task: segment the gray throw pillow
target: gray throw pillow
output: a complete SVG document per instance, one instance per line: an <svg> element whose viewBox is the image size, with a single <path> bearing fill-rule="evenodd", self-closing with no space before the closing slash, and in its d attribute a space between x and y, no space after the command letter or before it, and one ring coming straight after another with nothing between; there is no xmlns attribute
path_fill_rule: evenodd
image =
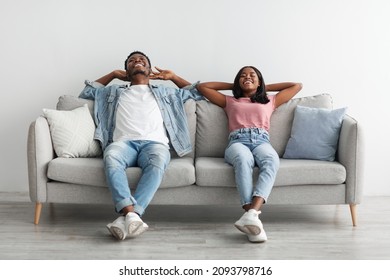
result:
<svg viewBox="0 0 390 280"><path fill-rule="evenodd" d="M283 158L292 159L310 159L330 161L334 161L336 153L340 130L347 108L342 108L333 110L320 108L313 108L301 106L298 105L295 110L291 134L290 138L289 138Z"/></svg>

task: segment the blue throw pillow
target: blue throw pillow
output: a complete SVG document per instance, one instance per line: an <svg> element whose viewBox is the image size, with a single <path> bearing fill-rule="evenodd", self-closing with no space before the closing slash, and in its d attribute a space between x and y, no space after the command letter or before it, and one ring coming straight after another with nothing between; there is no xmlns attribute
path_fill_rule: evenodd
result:
<svg viewBox="0 0 390 280"><path fill-rule="evenodd" d="M300 106L298 105L295 110L291 134L290 138L289 138L283 158L292 159L310 159L330 161L334 161L336 153L341 125L346 112L347 108L342 108L333 110L320 108L313 108Z"/></svg>

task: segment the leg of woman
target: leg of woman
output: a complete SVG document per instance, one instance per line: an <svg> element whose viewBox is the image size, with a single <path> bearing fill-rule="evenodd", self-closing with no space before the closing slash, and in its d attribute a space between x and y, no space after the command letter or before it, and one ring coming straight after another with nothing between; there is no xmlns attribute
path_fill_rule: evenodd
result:
<svg viewBox="0 0 390 280"><path fill-rule="evenodd" d="M241 143L236 142L229 145L225 152L225 158L226 162L232 165L234 169L235 175L235 179L238 190L240 196L241 204L244 208L251 204L253 191L253 178L254 158L251 152L248 147Z"/></svg>
<svg viewBox="0 0 390 280"><path fill-rule="evenodd" d="M276 176L277 171L279 167L279 158L277 154L271 145L267 142L263 142L252 150L256 163L259 168L259 176L254 188L252 196L253 196L251 207L252 209L248 210L246 220L252 220L257 221L257 232L252 228L249 234L247 234L248 238L250 242L263 242L267 240L267 236L263 227L262 222L258 219L258 215L261 213L260 210L261 206L265 203L272 189Z"/></svg>
<svg viewBox="0 0 390 280"><path fill-rule="evenodd" d="M225 152L225 158L228 163L234 166L236 184L240 195L242 205L244 209L249 211L244 213L240 219L235 222L235 227L246 234L250 240L251 236L261 234L261 222L258 218L258 212L252 209L250 209L251 207L253 192L253 176L254 158L249 148L244 144L235 142L229 145Z"/></svg>
<svg viewBox="0 0 390 280"><path fill-rule="evenodd" d="M279 166L280 161L278 155L270 143L264 142L252 150L256 163L259 168L259 175L257 180L254 186L253 195L253 203L252 207L257 210L260 210L261 205L266 202L270 194L274 184Z"/></svg>

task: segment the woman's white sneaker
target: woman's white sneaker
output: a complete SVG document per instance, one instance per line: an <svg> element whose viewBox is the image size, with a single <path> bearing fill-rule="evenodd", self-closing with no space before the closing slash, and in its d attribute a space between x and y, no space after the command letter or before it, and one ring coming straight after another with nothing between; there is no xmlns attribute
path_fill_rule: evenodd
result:
<svg viewBox="0 0 390 280"><path fill-rule="evenodd" d="M256 235L247 234L248 239L250 242L257 243L263 242L267 241L267 236L263 228L264 227L261 227L261 231L260 234Z"/></svg>

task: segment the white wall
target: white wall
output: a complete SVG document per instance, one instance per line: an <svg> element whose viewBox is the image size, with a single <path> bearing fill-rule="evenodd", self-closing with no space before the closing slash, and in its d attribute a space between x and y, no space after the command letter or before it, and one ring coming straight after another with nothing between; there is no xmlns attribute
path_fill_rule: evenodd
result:
<svg viewBox="0 0 390 280"><path fill-rule="evenodd" d="M84 79L95 79L117 68L122 68L124 59L132 50L141 50L148 54L154 65L173 70L189 80L218 80L231 81L240 67L249 64L257 66L263 72L266 82L297 81L304 83L304 88L298 96L305 96L327 92L333 95L335 107L348 106L350 114L359 120L364 128L366 144L366 158L365 195L390 195L386 160L390 159L389 136L389 125L384 122L390 119L390 114L388 110L390 71L390 22L387 18L390 13L390 2L383 0L329 0L325 1L313 0L198 0L194 1L172 0L159 1L119 0L114 1L100 0L89 1L83 0L0 0L0 45L1 101L0 191L27 191L26 137L29 124L40 114L43 107L54 108L59 95L66 94L78 95L82 89Z"/></svg>

